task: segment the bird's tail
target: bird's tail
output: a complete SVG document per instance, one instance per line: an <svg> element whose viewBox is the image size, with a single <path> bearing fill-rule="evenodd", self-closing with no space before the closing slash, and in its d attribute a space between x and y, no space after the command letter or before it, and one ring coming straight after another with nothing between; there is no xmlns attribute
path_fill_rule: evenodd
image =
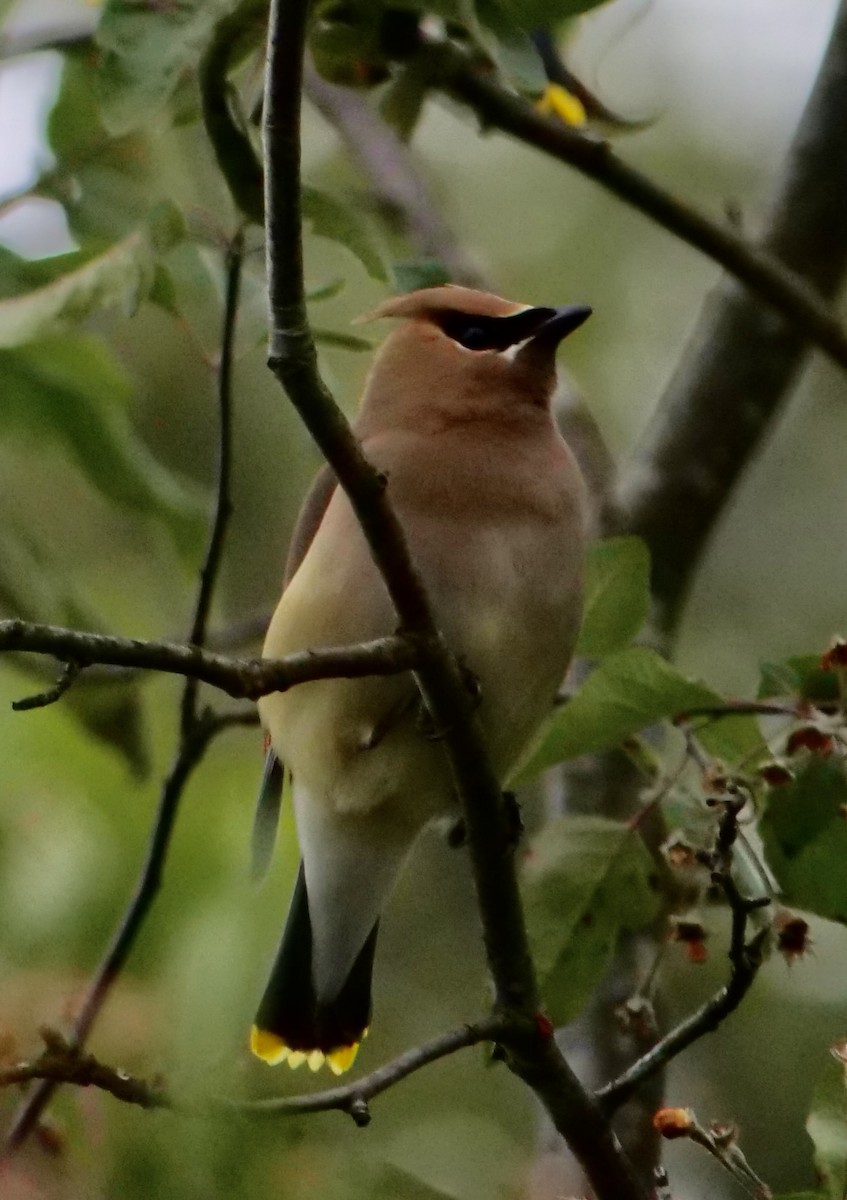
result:
<svg viewBox="0 0 847 1200"><path fill-rule="evenodd" d="M251 1034L251 1050L271 1066L286 1061L293 1068L307 1062L312 1070L317 1070L325 1061L336 1075L352 1066L360 1042L367 1032L371 1009L371 981L378 922L374 925L341 988L330 1001L319 1001L316 996L312 967L312 933L304 869L301 863L283 936L265 992L259 1007Z"/></svg>

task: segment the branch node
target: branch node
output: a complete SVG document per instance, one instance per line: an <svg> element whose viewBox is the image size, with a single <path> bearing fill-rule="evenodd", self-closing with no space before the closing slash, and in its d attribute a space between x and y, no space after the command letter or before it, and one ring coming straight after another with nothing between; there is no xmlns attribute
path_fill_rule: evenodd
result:
<svg viewBox="0 0 847 1200"><path fill-rule="evenodd" d="M367 1102L363 1097L359 1096L351 1100L348 1109L349 1114L358 1128L365 1128L371 1123L371 1113Z"/></svg>
<svg viewBox="0 0 847 1200"><path fill-rule="evenodd" d="M64 664L61 674L53 687L35 695L12 702L11 706L13 710L18 712L31 710L48 706L58 701L65 692L69 689L80 674L83 668L82 664L76 661L69 661Z"/></svg>

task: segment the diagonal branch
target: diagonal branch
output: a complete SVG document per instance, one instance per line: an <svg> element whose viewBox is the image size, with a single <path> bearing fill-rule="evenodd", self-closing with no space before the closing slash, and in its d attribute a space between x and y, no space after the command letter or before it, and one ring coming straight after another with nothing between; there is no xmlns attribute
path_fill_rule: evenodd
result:
<svg viewBox="0 0 847 1200"><path fill-rule="evenodd" d="M489 73L476 69L465 52L447 43L433 44L424 52L431 56L433 79L447 94L472 109L485 129L498 129L579 171L668 231L723 266L754 294L789 320L800 334L820 347L837 363L847 368L847 333L829 306L830 291L815 291L816 278L805 279L801 261L781 257L779 246L766 239L761 246L752 245L732 229L716 223L618 158L608 143L536 112L530 103L503 88ZM839 160L844 154L843 144L836 151ZM835 225L843 226L840 212Z"/></svg>
<svg viewBox="0 0 847 1200"><path fill-rule="evenodd" d="M749 900L741 896L728 874L719 881L729 901L732 913L732 930L729 956L731 965L729 979L719 990L612 1081L597 1090L595 1097L606 1114L612 1114L630 1099L642 1084L655 1075L682 1052L707 1033L715 1031L739 1006L749 991L761 966L764 943L768 933L767 926L755 934L749 943L745 940L749 913L768 903L770 898Z"/></svg>
<svg viewBox="0 0 847 1200"><path fill-rule="evenodd" d="M300 113L307 0L272 0L268 46L269 54L264 108L266 240L270 307L270 366L321 449L354 508L404 629L426 636L427 648L416 675L435 723L446 731L444 741L463 811L490 969L496 986L497 1009L521 1024L503 1040L510 1068L533 1089L587 1171L599 1200L635 1200L646 1195L625 1159L609 1125L559 1053L548 1021L537 1016L539 999L518 890L503 798L458 666L439 637L425 589L412 562L403 533L385 494L385 481L368 462L319 376L304 299L300 202Z"/></svg>
<svg viewBox="0 0 847 1200"><path fill-rule="evenodd" d="M643 535L651 550L655 593L661 608L659 617L667 630L672 630L703 550L740 475L765 438L796 381L807 355L806 329L800 322L781 319L728 278L706 305L687 352L670 383L636 461L627 472L607 525ZM847 274L847 227L843 218L847 184L847 3L841 2L819 73L791 146L761 242L763 252L801 274L827 299L835 298Z"/></svg>

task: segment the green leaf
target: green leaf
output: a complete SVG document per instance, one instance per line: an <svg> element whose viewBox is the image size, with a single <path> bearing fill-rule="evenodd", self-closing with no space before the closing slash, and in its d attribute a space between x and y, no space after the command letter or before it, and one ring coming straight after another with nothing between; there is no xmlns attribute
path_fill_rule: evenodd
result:
<svg viewBox="0 0 847 1200"><path fill-rule="evenodd" d="M838 702L839 697L837 676L834 672L822 670L820 666L821 654L792 656L781 662L766 662L761 665L761 671L758 698L765 699L776 697L798 697L817 704Z"/></svg>
<svg viewBox="0 0 847 1200"><path fill-rule="evenodd" d="M645 647L631 647L604 659L575 696L559 708L542 732L528 760L521 766L516 782L523 782L555 763L618 746L631 735L657 721L692 707L720 703L720 698L703 684L685 677L654 651Z"/></svg>
<svg viewBox="0 0 847 1200"><path fill-rule="evenodd" d="M522 94L536 98L542 93L547 83L547 77L540 57L530 37L530 27L516 19L508 0L477 0L477 14L481 23L492 35L489 47L500 70L508 81Z"/></svg>
<svg viewBox="0 0 847 1200"><path fill-rule="evenodd" d="M766 809L759 826L767 860L787 903L847 925L847 806L847 781L840 763L817 757L809 760L793 782L774 789L769 795Z"/></svg>
<svg viewBox="0 0 847 1200"><path fill-rule="evenodd" d="M601 657L625 647L641 629L647 617L650 601L649 576L650 568L649 553L642 539L632 536L623 536L596 542L590 549L586 565L585 610L576 653L589 657Z"/></svg>
<svg viewBox="0 0 847 1200"><path fill-rule="evenodd" d="M66 53L60 90L47 122L48 142L57 162L39 180L36 190L39 195L56 200L64 206L72 233L83 243L90 237L99 241L119 239L142 224L149 210L151 198L160 181L156 155L151 141L139 132L113 139L105 129L91 83L90 51L72 50Z"/></svg>
<svg viewBox="0 0 847 1200"><path fill-rule="evenodd" d="M388 280L382 257L369 225L355 210L327 193L306 185L302 190L302 210L304 218L309 220L314 234L340 243L357 257L371 277L382 282Z"/></svg>
<svg viewBox="0 0 847 1200"><path fill-rule="evenodd" d="M0 529L0 609L10 616L106 633L111 632L73 589L67 578L24 531L14 533L7 527ZM91 735L121 753L136 776L143 777L150 767L140 687L137 682L93 680L85 673L63 699L62 703ZM59 666L28 654L12 655L15 667L33 680L32 692L45 690L54 683L59 673Z"/></svg>
<svg viewBox="0 0 847 1200"><path fill-rule="evenodd" d="M68 325L77 324L95 310L117 307L130 316L150 290L154 277L153 249L147 232L137 231L102 253L92 257L84 254L62 256L69 269L41 287L0 302L0 349L11 349Z"/></svg>
<svg viewBox="0 0 847 1200"><path fill-rule="evenodd" d="M0 430L23 435L41 444L50 438L64 445L88 478L108 499L165 520L182 552L194 552L203 532L202 503L154 459L141 441L134 435L125 411L133 389L122 368L100 340L85 334L57 335L13 349L0 350Z"/></svg>
<svg viewBox="0 0 847 1200"><path fill-rule="evenodd" d="M830 1060L826 1065L815 1087L810 1114L805 1125L815 1149L814 1160L827 1196L832 1200L843 1200L847 1192L847 1090L844 1064Z"/></svg>
<svg viewBox="0 0 847 1200"><path fill-rule="evenodd" d="M641 928L655 917L658 900L653 882L654 866L639 836L626 825L600 817L565 816L547 825L532 842L522 871L527 924L545 1005L555 1025L567 1023L578 1014L605 971L620 930Z"/></svg>
<svg viewBox="0 0 847 1200"><path fill-rule="evenodd" d="M526 782L556 763L619 746L629 737L650 725L693 708L720 706L724 699L700 681L682 675L673 665L648 647L631 646L603 659L575 696L557 709L536 738L511 780L516 786ZM742 759L747 761L767 751L754 718L744 716L725 718L697 726L697 736L709 753L731 765Z"/></svg>
<svg viewBox="0 0 847 1200"><path fill-rule="evenodd" d="M170 100L188 72L195 68L219 21L233 6L230 0L181 0L177 3L150 4L147 0L106 0L96 34L102 53L97 76L97 90L106 129L114 135L125 134L150 122Z"/></svg>

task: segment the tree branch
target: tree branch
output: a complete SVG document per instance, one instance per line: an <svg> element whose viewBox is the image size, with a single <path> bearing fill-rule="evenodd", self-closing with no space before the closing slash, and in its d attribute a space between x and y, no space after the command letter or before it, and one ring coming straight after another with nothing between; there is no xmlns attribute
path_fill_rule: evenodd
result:
<svg viewBox="0 0 847 1200"><path fill-rule="evenodd" d="M290 655L278 660L232 658L206 651L197 646L96 634L12 619L0 621L0 652L25 652L50 654L60 661L74 663L80 670L94 664L175 674L216 687L234 698L254 700L271 692L283 691L300 683L326 678L392 674L412 669L418 661L422 640L407 634L391 636L348 647L314 649Z"/></svg>
<svg viewBox="0 0 847 1200"><path fill-rule="evenodd" d="M490 1041L497 1042L510 1026L502 1017L493 1017L472 1025L464 1025L451 1032L440 1035L419 1046L414 1047L360 1079L325 1091L297 1096L228 1104L227 1108L242 1114L259 1117L295 1116L322 1111L337 1110L348 1113L361 1128L371 1121L367 1102L422 1068L461 1049Z"/></svg>
<svg viewBox="0 0 847 1200"><path fill-rule="evenodd" d="M262 1119L292 1116L335 1110L347 1113L360 1128L370 1123L369 1101L429 1064L469 1047L498 1039L508 1026L501 1018L490 1018L472 1025L464 1025L409 1050L360 1079L344 1085L318 1092L252 1101L210 1100L189 1105L174 1099L160 1081L150 1082L102 1063L94 1055L84 1055L57 1032L47 1028L40 1030L46 1049L37 1059L0 1068L0 1088L37 1080L56 1084L65 1083L104 1090L123 1102L149 1109L167 1108L196 1115L234 1114Z"/></svg>
<svg viewBox="0 0 847 1200"><path fill-rule="evenodd" d="M365 459L346 422L318 375L314 345L308 327L303 284L300 202L300 111L307 0L272 0L268 67L264 107L266 236L271 328L269 364L330 464L352 504L404 628L427 639L416 676L436 725L446 731L444 741L463 810L488 959L495 984L498 1011L520 1023L520 1030L504 1037L510 1067L533 1088L587 1171L600 1200L634 1200L645 1195L606 1122L559 1053L547 1021L534 1019L540 1004L516 880L504 804L460 670L438 634L426 592L409 554L404 535L385 493L386 482Z"/></svg>
<svg viewBox="0 0 847 1200"><path fill-rule="evenodd" d="M752 245L730 228L717 224L616 157L608 142L568 127L561 122L541 115L526 101L502 87L489 73L476 69L465 51L447 43L432 44L424 53L431 56L434 82L452 97L472 109L485 129L499 129L579 171L668 231L723 266L761 300L781 312L804 338L812 341L840 365L847 367L847 333L827 303L830 293L816 291L812 274L805 280L801 262L793 262L766 239L760 248ZM843 192L833 182L833 191L842 196ZM834 222L839 231L843 223L840 217ZM771 313L761 318L774 321ZM845 156L842 143L838 157Z"/></svg>
<svg viewBox="0 0 847 1200"><path fill-rule="evenodd" d="M0 1067L0 1088L37 1081L53 1085L68 1084L83 1087L93 1087L107 1092L123 1102L149 1109L172 1106L162 1087L131 1076L120 1068L114 1068L101 1063L92 1055L84 1054L55 1030L43 1027L40 1032L46 1046L41 1055L31 1062L21 1062L9 1067Z"/></svg>
<svg viewBox="0 0 847 1200"><path fill-rule="evenodd" d="M652 554L654 591L661 610L658 617L668 631L673 628L704 546L743 470L762 443L804 364L810 327L795 317L789 322L762 308L755 298L727 279L707 304L685 356L670 383L639 454L624 479L607 521L608 527L637 533L646 539ZM841 3L814 87L789 151L784 171L761 242L762 254L785 263L785 270L798 272L828 300L836 295L847 271L847 231L843 212L847 173L847 3ZM791 315L787 306L781 306L782 316Z"/></svg>
<svg viewBox="0 0 847 1200"><path fill-rule="evenodd" d="M744 802L742 797L724 803L714 850L707 860L713 868L712 880L724 893L731 911L731 934L729 950L730 974L727 983L713 996L615 1079L595 1092L595 1098L609 1116L623 1105L645 1081L652 1077L689 1046L707 1033L715 1031L738 1007L752 986L762 962L764 944L769 932L769 926L764 926L747 942L747 930L750 914L770 904L770 895L752 898L742 897L732 875L732 849L738 834L738 817Z"/></svg>

